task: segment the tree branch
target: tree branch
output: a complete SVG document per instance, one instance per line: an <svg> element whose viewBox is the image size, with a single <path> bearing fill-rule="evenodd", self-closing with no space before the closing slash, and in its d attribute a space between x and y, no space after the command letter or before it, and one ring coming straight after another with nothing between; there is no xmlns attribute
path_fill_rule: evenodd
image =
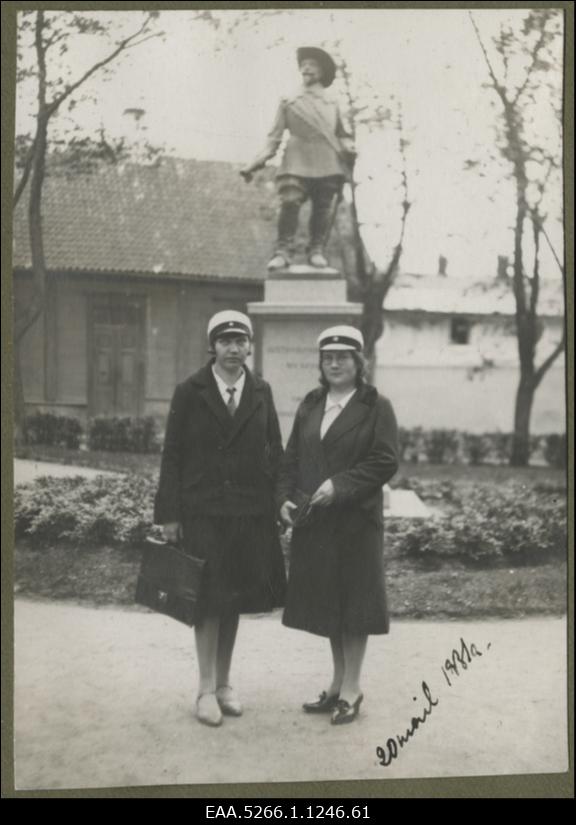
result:
<svg viewBox="0 0 576 825"><path fill-rule="evenodd" d="M546 373L560 354L564 351L566 342L566 326L564 325L562 338L551 354L547 357L534 374L534 389L538 386Z"/></svg>
<svg viewBox="0 0 576 825"><path fill-rule="evenodd" d="M35 44L38 62L38 72L39 84L38 89L39 111L39 115L43 114L46 103L46 55L43 42L42 33L44 26L44 12L40 9L37 13L35 31Z"/></svg>
<svg viewBox="0 0 576 825"><path fill-rule="evenodd" d="M161 33L152 33L138 41L133 42L126 46L125 50L132 48L137 47L141 45L149 40L154 39L161 36Z"/></svg>
<svg viewBox="0 0 576 825"><path fill-rule="evenodd" d="M514 105L516 105L527 86L534 70L538 59L539 53L545 42L545 24L543 24L540 31L540 36L534 47L532 54L532 59L530 64L526 71L526 75L524 81L518 89L513 101Z"/></svg>
<svg viewBox="0 0 576 825"><path fill-rule="evenodd" d="M381 305L394 281L399 266L400 260L403 250L403 243L405 235L408 214L411 207L409 196L407 165L403 127L402 112L400 108L397 121L397 126L399 133L399 149L402 160L401 183L403 194L401 223L399 239L395 247L390 261L380 281L382 287L378 292L379 300Z"/></svg>
<svg viewBox="0 0 576 825"><path fill-rule="evenodd" d="M13 206L16 207L26 187L33 166L36 142L35 138L28 152L22 175L19 181L13 196Z"/></svg>
<svg viewBox="0 0 576 825"><path fill-rule="evenodd" d="M505 89L500 84L493 68L487 51L474 18L470 10L468 13L487 66L492 82L494 88L504 102L508 102Z"/></svg>
<svg viewBox="0 0 576 825"><path fill-rule="evenodd" d="M30 328L33 326L40 316L43 310L43 303L37 301L35 305L33 305L28 313L23 317L19 318L15 318L14 329L14 338L17 344L20 342Z"/></svg>
<svg viewBox="0 0 576 825"><path fill-rule="evenodd" d="M105 58L95 64L88 70L63 93L55 98L48 106L49 116L51 116L74 91L82 85L94 74L99 70L114 60L119 54L127 49L146 29L153 15L148 15L146 19L138 30L118 44L116 48Z"/></svg>
<svg viewBox="0 0 576 825"><path fill-rule="evenodd" d="M555 248L552 243L550 239L543 223L538 216L539 226L540 230L543 235L552 254L558 266L563 278L565 278L565 267L561 262Z"/></svg>
<svg viewBox="0 0 576 825"><path fill-rule="evenodd" d="M56 33L51 37L46 40L44 44L45 51L47 51L57 43L67 38L69 33L65 32L59 32L61 33Z"/></svg>
<svg viewBox="0 0 576 825"><path fill-rule="evenodd" d="M539 217L536 208L531 213L531 218L533 231L534 249L533 276L531 280L531 289L529 311L533 322L536 316L540 287L540 235L541 231Z"/></svg>
<svg viewBox="0 0 576 825"><path fill-rule="evenodd" d="M544 226L542 224L541 229L542 233L544 236L555 260L564 279L565 277L565 269L561 262Z"/></svg>

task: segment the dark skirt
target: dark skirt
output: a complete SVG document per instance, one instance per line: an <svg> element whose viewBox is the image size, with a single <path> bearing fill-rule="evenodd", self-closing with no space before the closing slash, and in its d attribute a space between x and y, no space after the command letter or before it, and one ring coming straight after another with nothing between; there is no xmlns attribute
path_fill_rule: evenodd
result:
<svg viewBox="0 0 576 825"><path fill-rule="evenodd" d="M257 613L269 611L284 604L286 582L284 563L275 522L268 516L207 516L201 515L188 518L184 524L184 543L188 554L206 560L197 606L197 622L208 616L221 616L233 613Z"/></svg>
<svg viewBox="0 0 576 825"><path fill-rule="evenodd" d="M283 625L327 637L339 636L344 632L361 635L389 633L389 616L386 596L383 551L383 527L363 516L352 518L331 509L318 516L310 525L294 528L291 543L288 585Z"/></svg>

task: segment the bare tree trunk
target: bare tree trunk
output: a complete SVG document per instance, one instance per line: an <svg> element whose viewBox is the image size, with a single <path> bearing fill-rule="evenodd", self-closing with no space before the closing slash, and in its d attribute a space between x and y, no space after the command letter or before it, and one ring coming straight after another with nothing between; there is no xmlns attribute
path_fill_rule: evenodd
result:
<svg viewBox="0 0 576 825"><path fill-rule="evenodd" d="M33 297L25 311L16 319L15 330L15 367L16 393L14 411L16 437L26 443L25 402L21 372L20 347L22 339L28 330L44 311L44 303L47 279L42 226L42 191L45 174L49 112L46 102L46 50L43 42L44 16L42 11L37 11L35 38L39 75L38 98L38 109L35 138L30 170L30 186L28 208L29 237L32 261L33 283Z"/></svg>
<svg viewBox="0 0 576 825"><path fill-rule="evenodd" d="M523 283L519 285L522 291L520 298L523 303L517 298L517 334L520 369L520 379L517 391L515 404L513 445L510 460L511 466L527 466L530 458L530 422L533 403L536 391L547 372L565 348L566 330L564 326L562 338L540 365L536 367L536 351L539 334L537 311L540 283L539 247L541 228L538 215L533 213L534 251L533 270L529 295L527 301Z"/></svg>
<svg viewBox="0 0 576 825"><path fill-rule="evenodd" d="M374 379L376 364L376 343L381 336L384 328L383 309L383 302L381 284L376 283L372 280L367 287L363 301L363 308L361 326L364 339L364 352L367 363L367 378L372 383Z"/></svg>
<svg viewBox="0 0 576 825"><path fill-rule="evenodd" d="M32 262L32 268L34 275L34 285L37 303L43 306L47 279L42 226L42 190L45 173L45 163L47 139L47 120L44 114L39 114L38 119L37 147L33 164L30 188L30 195L28 212L29 228L29 234Z"/></svg>
<svg viewBox="0 0 576 825"><path fill-rule="evenodd" d="M514 431L510 465L516 467L523 467L529 465L530 453L530 421L536 386L533 382L521 376L517 391L516 397L514 419Z"/></svg>
<svg viewBox="0 0 576 825"><path fill-rule="evenodd" d="M524 35L528 30L538 31L537 39L522 46L522 51L527 60L523 68L524 80L513 87L508 86L508 61L521 41L513 38L511 31L501 28L500 35L494 41L503 61L504 71L503 79L498 77L472 13L469 16L490 76L490 84L501 101L504 145L500 150L511 166L516 192L516 211L514 229L513 290L516 309L516 327L520 372L515 404L513 447L510 461L513 466L527 466L530 456L530 420L535 393L544 375L565 348L565 330L562 339L538 368L535 363L539 336L538 303L540 288L540 274L539 253L541 232L548 239L541 222L539 208L549 176L557 163L553 156L547 157L548 171L537 185L540 193L538 201L530 207L527 195L529 190L528 164L539 155L544 159L546 153L540 148L527 144L525 126L531 120L525 106L535 99L530 84L542 58L542 53L556 33L546 26L555 11L531 13L525 20ZM535 251L531 278L527 277L524 266L523 247L525 221L529 214L531 218ZM552 250L564 278L564 271L556 253Z"/></svg>
<svg viewBox="0 0 576 825"><path fill-rule="evenodd" d="M21 363L21 342L15 340L13 352L13 396L14 418L14 440L16 445L26 445L28 441L26 422L26 414Z"/></svg>
<svg viewBox="0 0 576 825"><path fill-rule="evenodd" d="M360 226L356 198L355 185L352 181L351 188L351 213L353 233L353 240L355 263L355 272L354 274L356 282L362 289L366 288L368 279L365 250L360 231Z"/></svg>
<svg viewBox="0 0 576 825"><path fill-rule="evenodd" d="M379 278L375 268L364 295L361 325L364 341L364 351L367 362L367 378L372 382L374 378L376 366L376 345L384 331L384 302L397 274L401 251L401 246L398 246L386 271Z"/></svg>

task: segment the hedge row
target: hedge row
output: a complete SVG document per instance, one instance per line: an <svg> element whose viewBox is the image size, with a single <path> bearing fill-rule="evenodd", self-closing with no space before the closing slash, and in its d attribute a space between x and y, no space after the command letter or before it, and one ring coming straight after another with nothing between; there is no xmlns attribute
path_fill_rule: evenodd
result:
<svg viewBox="0 0 576 825"><path fill-rule="evenodd" d="M27 428L29 444L36 445L60 446L78 450L83 442L90 450L144 453L159 451L161 435L153 417L133 417L95 418L89 422L86 433L78 419L47 413L38 413L27 418ZM512 434L499 432L479 434L456 430L440 429L426 430L419 427L411 429L399 428L400 458L405 463L429 462L435 464L452 463L478 465L485 463L498 464L509 464L512 446ZM539 455L549 466L562 468L566 466L566 435L554 434L532 436L529 448L533 457Z"/></svg>
<svg viewBox="0 0 576 825"><path fill-rule="evenodd" d="M463 431L444 429L425 430L419 427L411 429L399 428L400 457L404 463L418 463L423 461L435 464L453 463L475 465L487 463L494 464L508 464L512 453L513 434L509 433L496 432L480 434ZM564 434L553 433L544 435L533 435L530 440L530 453L532 458L538 455L550 466L560 468L566 467L566 438Z"/></svg>
<svg viewBox="0 0 576 825"><path fill-rule="evenodd" d="M71 449L79 449L83 432L82 424L78 419L71 417L59 416L47 413L37 413L26 418L26 428L28 443L33 444L39 444L51 446L62 446Z"/></svg>
<svg viewBox="0 0 576 825"><path fill-rule="evenodd" d="M155 418L150 417L128 417L96 418L89 421L85 432L81 423L77 418L56 415L48 413L37 413L26 418L28 443L34 445L58 446L77 450L84 442L89 450L144 453L155 452L160 448Z"/></svg>
<svg viewBox="0 0 576 825"><path fill-rule="evenodd" d="M444 560L457 560L467 564L489 566L503 563L522 564L545 562L566 557L566 490L553 484L530 487L513 482L495 487L487 484L461 487L456 494L451 486L427 481L425 494L426 499L441 499L449 511L444 517L425 520L388 519L386 531L387 550L432 563L440 563ZM40 546L56 542L71 542L77 547L105 545L128 546L138 544L153 531L153 502L157 478L138 475L124 475L119 477L71 478L41 478L15 489L15 528L17 538L26 538Z"/></svg>

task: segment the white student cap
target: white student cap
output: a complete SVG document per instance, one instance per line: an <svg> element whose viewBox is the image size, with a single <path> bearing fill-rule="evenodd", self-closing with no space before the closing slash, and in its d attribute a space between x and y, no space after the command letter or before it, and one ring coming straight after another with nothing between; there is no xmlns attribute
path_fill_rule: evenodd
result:
<svg viewBox="0 0 576 825"><path fill-rule="evenodd" d="M243 313L233 310L225 310L219 312L212 316L208 323L207 334L210 343L213 343L219 335L228 334L242 334L252 338L253 334L252 324L248 316Z"/></svg>
<svg viewBox="0 0 576 825"><path fill-rule="evenodd" d="M354 327L346 325L342 325L325 329L318 338L318 345L321 352L329 350L352 351L362 352L364 345L364 341L362 333Z"/></svg>

